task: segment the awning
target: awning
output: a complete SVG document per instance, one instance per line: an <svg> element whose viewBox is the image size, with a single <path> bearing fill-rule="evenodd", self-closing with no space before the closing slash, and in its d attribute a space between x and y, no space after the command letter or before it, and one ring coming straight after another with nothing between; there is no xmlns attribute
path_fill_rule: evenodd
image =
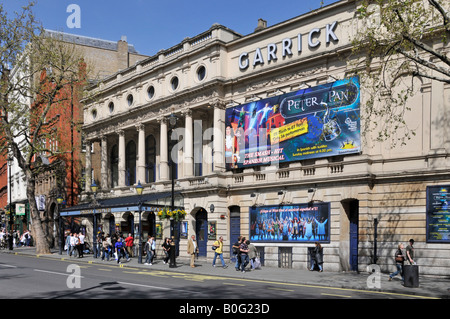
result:
<svg viewBox="0 0 450 319"><path fill-rule="evenodd" d="M171 198L172 194L171 192L164 192L162 193L152 193L148 194L119 197L104 199L98 199L97 202L99 204L94 206L92 203L85 203L60 210L60 216L77 216L84 215L82 216L97 214L130 211L139 211L139 207L142 212L149 211L158 211L167 206L168 205L159 203L161 199L167 198ZM180 192L174 192L175 197L180 194ZM175 209L182 209L182 207L176 206ZM142 203L141 207L138 206Z"/></svg>

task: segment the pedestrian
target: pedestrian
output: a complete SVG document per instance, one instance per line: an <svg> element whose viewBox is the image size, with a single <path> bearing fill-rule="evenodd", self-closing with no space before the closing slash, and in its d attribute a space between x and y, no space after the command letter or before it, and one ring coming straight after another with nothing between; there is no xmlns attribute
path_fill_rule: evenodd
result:
<svg viewBox="0 0 450 319"><path fill-rule="evenodd" d="M79 243L78 248L79 258L83 258L84 243L84 239L85 237L81 231L78 236L79 240Z"/></svg>
<svg viewBox="0 0 450 319"><path fill-rule="evenodd" d="M121 260L122 255L127 256L124 254L125 248L125 247L121 237L119 237L116 242L115 244L115 248L117 256L117 263L120 263L120 258ZM130 259L126 260L129 261L129 260Z"/></svg>
<svg viewBox="0 0 450 319"><path fill-rule="evenodd" d="M411 265L415 265L417 263L414 260L414 248L413 246L415 241L413 240L415 239L411 239L409 240L409 244L406 248L406 255L407 259Z"/></svg>
<svg viewBox="0 0 450 319"><path fill-rule="evenodd" d="M120 233L119 235L119 239L120 237L123 244L123 249L121 251L123 255L124 259L125 257L128 262L130 259L130 258L127 251L126 247L126 243L124 238L123 233Z"/></svg>
<svg viewBox="0 0 450 319"><path fill-rule="evenodd" d="M65 247L67 251L67 254L70 258L71 248L71 241L72 233L68 233L67 238L66 236Z"/></svg>
<svg viewBox="0 0 450 319"><path fill-rule="evenodd" d="M404 278L403 269L404 264L405 256L403 252L404 246L402 243L400 243L395 253L395 260L397 271L389 275L389 281L391 281L393 277L400 273L400 274L402 278L402 282L404 282Z"/></svg>
<svg viewBox="0 0 450 319"><path fill-rule="evenodd" d="M156 255L156 241L154 236L153 236L149 239L151 240L150 245L150 249L151 255L150 264L152 264L154 259Z"/></svg>
<svg viewBox="0 0 450 319"><path fill-rule="evenodd" d="M233 250L233 254L236 261L235 263L235 267L236 271L239 271L240 267L241 260L240 259L240 245L242 240L242 236L239 236L237 241L233 244L232 248Z"/></svg>
<svg viewBox="0 0 450 319"><path fill-rule="evenodd" d="M257 255L257 249L248 239L247 241L248 248L249 250L248 255L250 262L252 271L256 269L256 265L255 263Z"/></svg>
<svg viewBox="0 0 450 319"><path fill-rule="evenodd" d="M129 233L129 235L125 240L126 247L129 257L133 257L133 247L134 239L131 233Z"/></svg>
<svg viewBox="0 0 450 319"><path fill-rule="evenodd" d="M241 272L245 273L245 267L248 265L249 261L248 253L249 251L246 239L244 236L240 245L240 249L241 267Z"/></svg>
<svg viewBox="0 0 450 319"><path fill-rule="evenodd" d="M310 270L313 271L316 265L319 267L319 271L322 272L323 272L323 249L319 242L315 242L315 246L313 251L312 254L313 255L311 259L311 266Z"/></svg>
<svg viewBox="0 0 450 319"><path fill-rule="evenodd" d="M170 243L170 239L167 237L166 237L162 245L163 251L165 255L165 257L163 261L164 264L167 264L169 260L170 257L169 252L171 248Z"/></svg>
<svg viewBox="0 0 450 319"><path fill-rule="evenodd" d="M105 258L105 256L108 262L110 257L109 254L109 244L107 238L108 237L103 237L102 240L102 253L101 258L103 262Z"/></svg>
<svg viewBox="0 0 450 319"><path fill-rule="evenodd" d="M172 238L170 240L170 248L169 253L170 259L169 267L171 268L175 268L176 266L176 246L175 241L173 235Z"/></svg>
<svg viewBox="0 0 450 319"><path fill-rule="evenodd" d="M213 267L215 267L215 264L217 256L220 258L222 265L223 268L227 268L227 266L223 258L223 238L221 235L218 240L213 243L213 247L216 247L215 250L214 258L212 264Z"/></svg>
<svg viewBox="0 0 450 319"><path fill-rule="evenodd" d="M198 251L198 247L197 243L195 239L195 235L192 235L190 240L188 240L187 254L190 255L190 265L193 269L195 266L195 255Z"/></svg>
<svg viewBox="0 0 450 319"><path fill-rule="evenodd" d="M71 244L69 256L71 257L73 255L75 257L77 257L77 253L78 237L77 233L73 233L73 235L71 237Z"/></svg>
<svg viewBox="0 0 450 319"><path fill-rule="evenodd" d="M155 248L155 242L153 237L149 237L148 240L145 245L144 249L146 253L146 259L144 264L148 265L152 265Z"/></svg>

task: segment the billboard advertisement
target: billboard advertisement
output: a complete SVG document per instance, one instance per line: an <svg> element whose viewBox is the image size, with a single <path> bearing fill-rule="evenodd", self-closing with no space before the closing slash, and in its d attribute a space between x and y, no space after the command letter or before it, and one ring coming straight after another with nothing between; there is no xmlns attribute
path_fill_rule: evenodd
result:
<svg viewBox="0 0 450 319"><path fill-rule="evenodd" d="M256 242L330 242L330 229L329 225L330 215L330 203L315 203L313 204L296 204L284 205L262 206L258 207L256 206L250 207L250 242Z"/></svg>
<svg viewBox="0 0 450 319"><path fill-rule="evenodd" d="M427 242L446 243L450 243L450 185L442 185L438 186L427 186Z"/></svg>
<svg viewBox="0 0 450 319"><path fill-rule="evenodd" d="M227 169L242 168L253 166L280 163L360 152L360 86L358 77L353 77L276 96L228 108L226 112L225 124L226 128L225 144L226 164Z"/></svg>

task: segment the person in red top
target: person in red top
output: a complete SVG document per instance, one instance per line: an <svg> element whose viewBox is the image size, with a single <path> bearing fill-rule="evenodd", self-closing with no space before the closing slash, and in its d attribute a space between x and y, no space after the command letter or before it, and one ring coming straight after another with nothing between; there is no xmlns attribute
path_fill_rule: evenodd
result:
<svg viewBox="0 0 450 319"><path fill-rule="evenodd" d="M133 247L134 239L131 233L130 233L128 237L125 240L126 248L130 257L133 257L133 251L132 253Z"/></svg>

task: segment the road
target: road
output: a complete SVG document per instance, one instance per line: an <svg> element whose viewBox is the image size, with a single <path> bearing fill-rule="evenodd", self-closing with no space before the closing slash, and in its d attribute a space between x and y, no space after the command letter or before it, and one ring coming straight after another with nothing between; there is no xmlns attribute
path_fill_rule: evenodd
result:
<svg viewBox="0 0 450 319"><path fill-rule="evenodd" d="M219 300L230 302L256 300L263 305L265 300L280 300L287 305L294 299L341 299L345 300L356 299L403 299L407 298L416 299L417 297L398 294L365 291L328 287L322 287L239 278L233 278L208 275L199 275L184 273L182 271L156 270L150 267L146 268L121 267L112 261L108 263L88 263L81 259L63 260L42 257L7 254L2 254L0 258L0 298L7 299L150 299L154 301L176 300L174 311L184 311L185 303L199 304L200 300Z"/></svg>

